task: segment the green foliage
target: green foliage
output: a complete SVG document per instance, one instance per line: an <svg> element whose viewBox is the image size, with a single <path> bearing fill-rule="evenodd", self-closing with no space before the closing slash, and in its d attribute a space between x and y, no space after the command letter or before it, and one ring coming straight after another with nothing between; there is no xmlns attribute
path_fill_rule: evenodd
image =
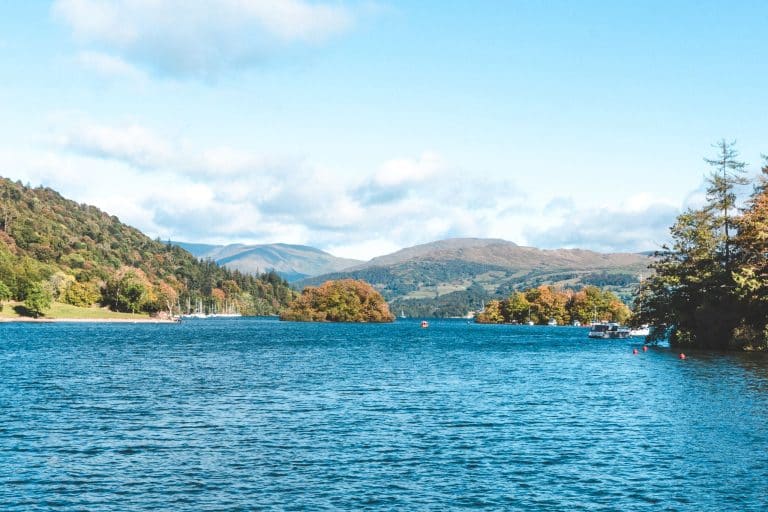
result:
<svg viewBox="0 0 768 512"><path fill-rule="evenodd" d="M101 294L96 284L91 282L73 282L67 289L63 297L63 302L72 305L80 307L89 307L101 299Z"/></svg>
<svg viewBox="0 0 768 512"><path fill-rule="evenodd" d="M150 238L94 207L67 200L51 189L28 187L0 177L0 281L5 283L16 300L25 300L36 283L45 283L53 299L76 305L86 305L102 302L118 310L149 312L167 308L175 313L191 311L200 302L207 311L215 310L219 302L244 314L275 314L296 296L286 282L274 273L252 276L222 268L210 261L200 261L183 249ZM156 295L162 289L167 293L166 284L175 290L176 301L170 305ZM216 288L224 290L224 302L218 300L211 295ZM126 268L130 268L135 278L118 285L125 276ZM164 298L174 295L165 293Z"/></svg>
<svg viewBox="0 0 768 512"><path fill-rule="evenodd" d="M0 312L3 308L3 302L10 300L12 297L11 290L4 282L0 281Z"/></svg>
<svg viewBox="0 0 768 512"><path fill-rule="evenodd" d="M334 281L329 281L318 287L306 287L301 296L296 299L280 315L281 320L295 321L332 322L390 322L394 320L394 316L390 312L387 304L383 297L368 283L349 279Z"/></svg>
<svg viewBox="0 0 768 512"><path fill-rule="evenodd" d="M52 301L51 292L41 283L32 283L29 287L26 293L26 297L24 301L24 305L28 312L36 318L42 314L43 314L46 309L50 308Z"/></svg>
<svg viewBox="0 0 768 512"><path fill-rule="evenodd" d="M671 345L723 349L768 349L766 334L768 330L768 255L768 194L765 177L759 182L745 210L740 213L735 211L736 186L745 184L743 163L736 160L738 154L732 145L723 141L717 145L719 152L717 158L706 160L715 169L708 179L707 202L702 209L688 211L679 216L671 229L672 244L659 253L657 262L652 265L655 273L642 283L635 301L636 323L647 323L653 326L652 337L657 340L668 334ZM763 170L764 176L768 175L767 165Z"/></svg>

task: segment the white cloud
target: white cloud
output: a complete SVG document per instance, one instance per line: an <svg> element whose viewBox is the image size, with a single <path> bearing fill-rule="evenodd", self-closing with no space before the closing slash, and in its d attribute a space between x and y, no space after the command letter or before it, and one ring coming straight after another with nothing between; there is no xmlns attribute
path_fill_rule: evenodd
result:
<svg viewBox="0 0 768 512"><path fill-rule="evenodd" d="M282 48L319 43L348 30L355 24L356 15L352 9L335 2L310 2L302 0L115 0L108 2L97 0L55 0L52 9L54 15L70 27L76 39L90 48L105 52L124 62L132 61L161 74L181 76L213 76L224 70L249 66ZM120 67L117 61L109 63L102 59L95 67Z"/></svg>
<svg viewBox="0 0 768 512"><path fill-rule="evenodd" d="M440 169L441 163L439 157L433 152L426 152L417 159L410 159L404 158L396 159L385 162L377 172L373 175L373 183L381 187L386 187L399 186L408 183L418 183L423 181L434 174Z"/></svg>
<svg viewBox="0 0 768 512"><path fill-rule="evenodd" d="M169 144L151 131L140 125L132 123L117 127L102 125L86 121L81 121L54 136L54 143L62 149L87 156L120 161L139 168L152 168L159 167L167 163L171 158L173 150Z"/></svg>
<svg viewBox="0 0 768 512"><path fill-rule="evenodd" d="M659 249L669 238L669 228L680 212L680 208L668 202L654 201L645 196L635 196L608 207L590 208L580 208L576 206L553 217L542 216L537 225L530 225L525 228L523 234L528 244L542 248L579 248L605 252L640 252Z"/></svg>
<svg viewBox="0 0 768 512"><path fill-rule="evenodd" d="M144 83L148 79L145 73L123 59L119 57L95 51L83 51L78 54L77 61L83 68L93 71L108 78L112 78L128 80L138 83Z"/></svg>

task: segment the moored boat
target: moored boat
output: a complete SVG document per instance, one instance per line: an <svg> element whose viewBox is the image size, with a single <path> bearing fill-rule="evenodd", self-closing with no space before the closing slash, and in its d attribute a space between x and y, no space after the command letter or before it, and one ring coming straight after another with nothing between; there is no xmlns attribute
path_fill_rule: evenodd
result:
<svg viewBox="0 0 768 512"><path fill-rule="evenodd" d="M630 329L621 326L617 323L594 323L591 328L588 334L588 338L605 339L622 339L630 337Z"/></svg>

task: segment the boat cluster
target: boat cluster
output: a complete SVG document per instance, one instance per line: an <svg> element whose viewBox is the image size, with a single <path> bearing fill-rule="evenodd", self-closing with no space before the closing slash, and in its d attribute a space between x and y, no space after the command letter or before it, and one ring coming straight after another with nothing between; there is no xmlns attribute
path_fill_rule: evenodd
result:
<svg viewBox="0 0 768 512"><path fill-rule="evenodd" d="M231 318L243 316L238 313L214 313L210 314L195 312L196 313L184 314L179 317L185 319L199 319L222 318Z"/></svg>
<svg viewBox="0 0 768 512"><path fill-rule="evenodd" d="M597 323L593 323L588 334L588 338L605 339L623 339L631 337L643 337L648 336L650 331L648 326L642 326L637 329L631 329L612 322Z"/></svg>

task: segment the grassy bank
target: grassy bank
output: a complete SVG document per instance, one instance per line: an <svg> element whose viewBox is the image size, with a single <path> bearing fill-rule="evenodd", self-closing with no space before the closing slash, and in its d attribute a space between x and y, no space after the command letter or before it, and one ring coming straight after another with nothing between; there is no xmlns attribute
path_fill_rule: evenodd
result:
<svg viewBox="0 0 768 512"><path fill-rule="evenodd" d="M112 311L107 308L96 307L84 308L61 303L53 303L49 309L44 312L40 319L63 320L71 319L100 320L116 320L133 321L148 320L151 318L146 314L141 314L121 313ZM2 311L0 311L0 320L25 320L31 317L22 303L11 301L3 303Z"/></svg>

